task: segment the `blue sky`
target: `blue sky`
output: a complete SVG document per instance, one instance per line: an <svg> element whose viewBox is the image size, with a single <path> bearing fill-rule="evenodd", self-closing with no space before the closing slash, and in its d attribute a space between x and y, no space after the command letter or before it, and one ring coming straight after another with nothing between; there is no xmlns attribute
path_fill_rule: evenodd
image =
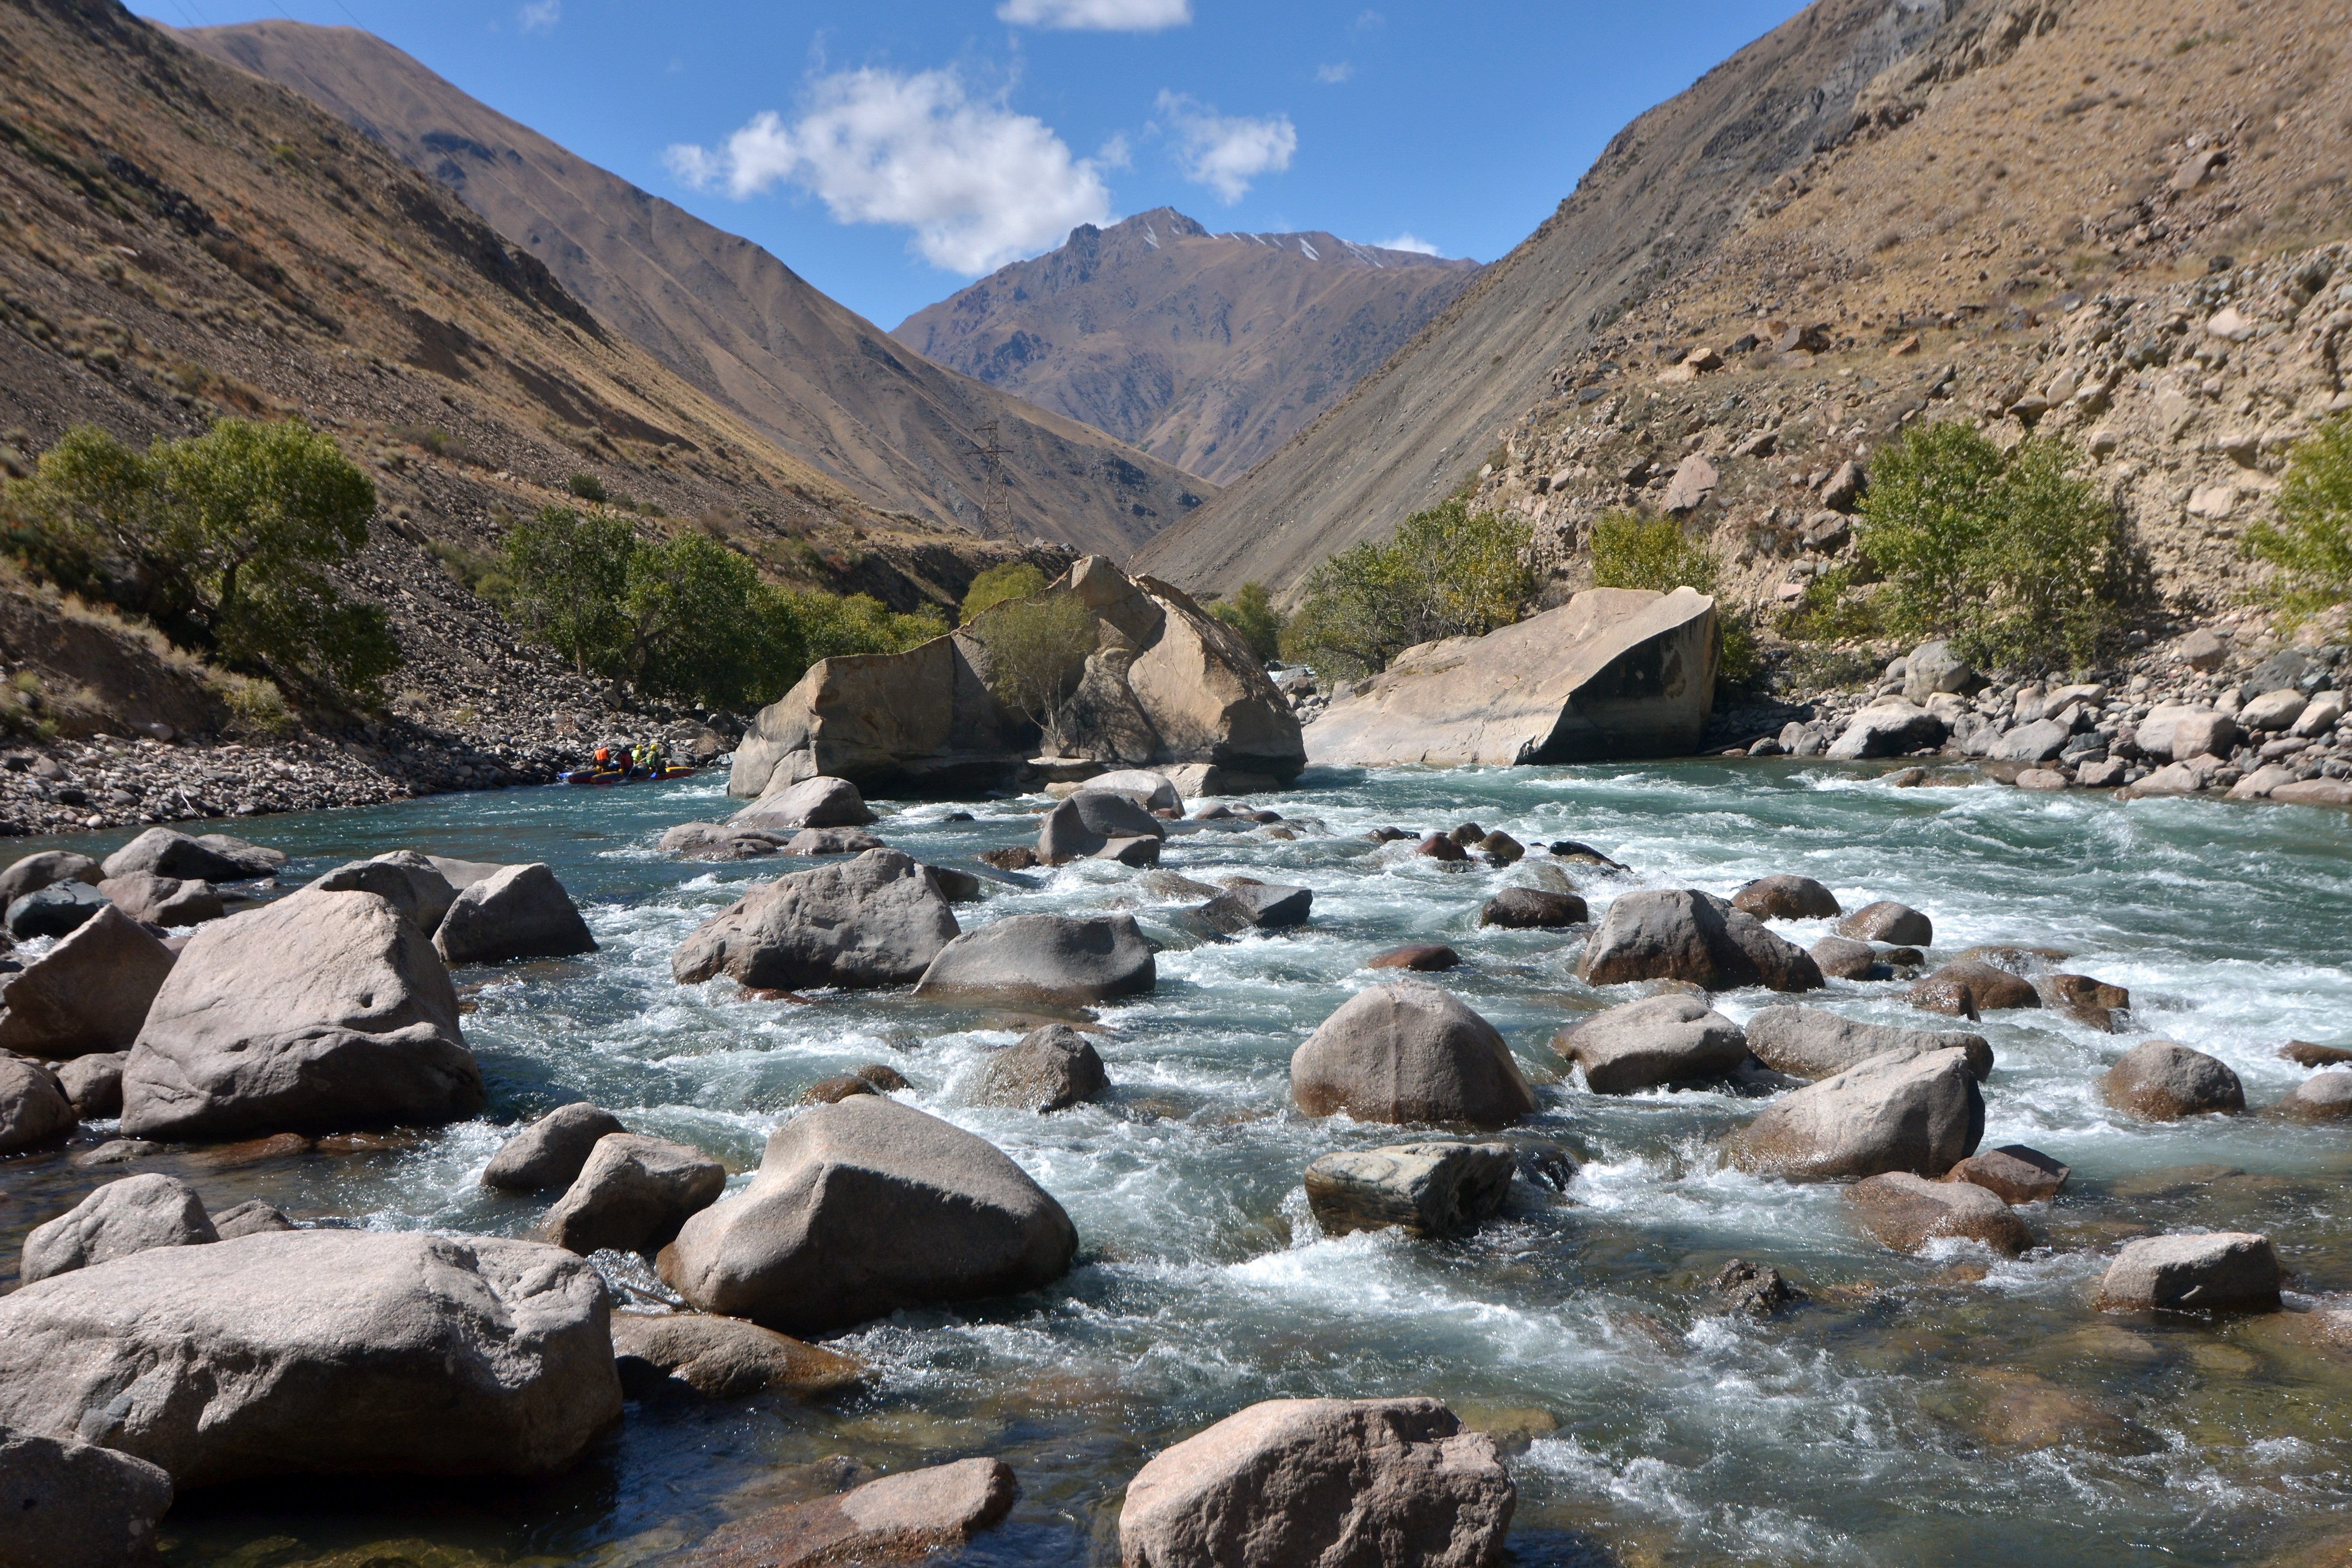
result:
<svg viewBox="0 0 2352 1568"><path fill-rule="evenodd" d="M489 105L630 180L765 246L824 290L887 328L1003 261L1053 247L1072 225L1172 204L1214 229L1326 229L1359 242L1399 242L1491 261L1539 224L1622 123L1795 12L1795 0L1652 0L1648 4L1256 0L854 0L649 5L636 0L133 0L140 13L181 26L272 17L368 27Z"/></svg>

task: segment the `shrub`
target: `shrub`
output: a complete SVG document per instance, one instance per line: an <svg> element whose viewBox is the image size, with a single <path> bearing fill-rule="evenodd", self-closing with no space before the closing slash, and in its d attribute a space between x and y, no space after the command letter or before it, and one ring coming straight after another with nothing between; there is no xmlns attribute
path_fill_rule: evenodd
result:
<svg viewBox="0 0 2352 1568"><path fill-rule="evenodd" d="M927 609L912 612L895 612L867 594L839 596L816 591L784 591L797 619L808 664L831 656L904 652L950 631L940 612Z"/></svg>
<svg viewBox="0 0 2352 1568"><path fill-rule="evenodd" d="M1283 655L1311 666L1327 680L1353 679L1379 671L1406 648L1442 637L1483 634L1518 619L1534 590L1533 574L1526 560L1530 531L1524 522L1496 513L1470 514L1465 501L1456 498L1410 517L1387 543L1367 542L1331 557L1307 579L1305 597L1280 636Z"/></svg>
<svg viewBox="0 0 2352 1568"><path fill-rule="evenodd" d="M1242 585L1232 601L1222 601L1210 606L1211 613L1238 632L1261 662L1278 658L1286 618L1272 603L1269 592L1262 582L1252 581Z"/></svg>
<svg viewBox="0 0 2352 1568"><path fill-rule="evenodd" d="M532 520L510 529L506 542L507 577L512 585L507 607L527 633L571 661L579 673L617 676L627 619L625 607L630 556L636 544L631 527L616 517L551 506L543 507Z"/></svg>
<svg viewBox="0 0 2352 1568"><path fill-rule="evenodd" d="M1837 641L1875 636L1881 629L1881 620L1870 600L1853 593L1855 568L1843 565L1820 573L1807 583L1800 599L1781 615L1780 633L1794 641Z"/></svg>
<svg viewBox="0 0 2352 1568"><path fill-rule="evenodd" d="M570 492L577 498L597 505L604 504L608 499L608 494L601 480L595 476L585 473L575 473L569 477L567 484Z"/></svg>
<svg viewBox="0 0 2352 1568"><path fill-rule="evenodd" d="M1049 584L1042 570L1027 562L1016 560L992 567L973 578L961 607L961 622L968 624L991 607L1008 601L1030 597L1044 591Z"/></svg>
<svg viewBox="0 0 2352 1568"><path fill-rule="evenodd" d="M1038 725L1049 747L1057 753L1063 740L1060 724L1065 706L1083 675L1086 658L1096 647L1097 634L1092 617L1076 595L1066 591L1002 604L974 629L987 653L989 686L999 701Z"/></svg>
<svg viewBox="0 0 2352 1568"><path fill-rule="evenodd" d="M2248 552L2274 570L2265 594L2289 612L2305 612L2352 599L2352 413L2334 419L2294 449L2276 498L2277 521L2250 528L2245 540Z"/></svg>
<svg viewBox="0 0 2352 1568"><path fill-rule="evenodd" d="M1592 523L1590 539L1595 586L1606 588L1637 589L1665 592L1685 585L1702 593L1712 593L1721 570L1718 555L1701 541L1687 537L1679 523L1670 517L1647 519L1628 509L1604 512Z"/></svg>
<svg viewBox="0 0 2352 1568"><path fill-rule="evenodd" d="M1893 626L1905 633L1949 635L1970 660L1986 665L2087 664L2115 631L2125 557L2117 516L2082 476L2080 454L2059 440L2035 437L2007 454L1964 423L1946 423L1911 428L1876 460L1856 533L1861 548L1889 579L1883 597Z"/></svg>

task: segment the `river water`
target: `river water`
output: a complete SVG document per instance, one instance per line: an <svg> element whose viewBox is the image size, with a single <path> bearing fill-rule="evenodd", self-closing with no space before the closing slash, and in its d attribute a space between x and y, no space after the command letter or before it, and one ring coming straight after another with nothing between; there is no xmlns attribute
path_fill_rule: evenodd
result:
<svg viewBox="0 0 2352 1568"><path fill-rule="evenodd" d="M611 791L529 789L257 821L249 831L295 856L288 886L339 861L408 846L473 860L546 860L582 904L603 950L589 959L459 972L467 1033L492 1088L489 1117L435 1134L283 1155L179 1154L149 1164L195 1182L212 1207L263 1197L302 1220L520 1235L544 1206L483 1190L477 1176L511 1124L581 1096L726 1160L739 1186L805 1084L872 1061L898 1067L913 1103L1001 1145L1070 1210L1083 1239L1078 1267L1052 1291L975 1311L908 1312L833 1341L873 1368L860 1389L812 1405L783 1398L638 1407L581 1470L551 1485L297 1481L185 1498L164 1526L170 1563L259 1568L648 1562L743 1511L831 1490L836 1455L886 1471L979 1453L1005 1457L1024 1488L1016 1513L960 1561L997 1565L1113 1563L1120 1488L1150 1454L1253 1401L1278 1396L1433 1395L1502 1438L1520 1497L1511 1549L1517 1563L2261 1563L2352 1530L2352 1350L2321 1341L2314 1305L2352 1305L2352 1131L2247 1117L2137 1126L2102 1104L2094 1081L2127 1044L2164 1035L2230 1061L2259 1111L2305 1076L2274 1052L2288 1039L2352 1044L2352 817L2333 811L1973 788L1889 789L1871 769L1787 761L1310 774L1274 804L1297 833L1204 831L1170 840L1163 863L1202 882L1235 873L1315 888L1314 920L1301 933L1202 943L1127 867L1092 863L990 884L964 927L1022 912L1131 910L1163 947L1153 994L1097 1009L1111 1096L1053 1118L971 1106L984 1052L1017 1038L1023 1021L879 994L817 994L803 1006L670 981L673 947L744 885L793 863L679 864L651 848L663 828L727 811L720 776ZM1576 982L1572 935L1477 929L1481 901L1528 870L1450 869L1362 837L1370 827L1448 828L1467 819L1539 845L1575 837L1629 864L1630 877L1567 867L1594 907L1634 886L1732 887L1773 871L1818 877L1848 906L1891 896L1934 916L1937 956L1996 941L2064 948L2070 967L2131 988L2131 1032L2112 1037L2038 1011L1992 1015L1987 1145L2027 1142L2073 1165L2068 1191L2026 1216L2044 1246L2011 1262L1956 1243L1905 1258L1858 1233L1836 1192L1727 1171L1712 1144L1758 1108L1725 1092L1595 1098L1569 1080L1547 1042L1566 1021L1623 998ZM1379 977L1362 960L1410 939L1449 942L1467 962L1442 977L1510 1040L1544 1106L1514 1137L1570 1146L1589 1162L1562 1198L1519 1193L1501 1221L1453 1244L1317 1234L1299 1173L1319 1153L1398 1140L1394 1129L1299 1117L1286 1093L1289 1053L1345 997ZM2287 1314L2221 1322L2102 1317L2089 1300L2118 1241L2168 1228L2266 1230L2294 1276ZM877 834L940 864L1034 837L1037 800L877 807ZM0 1165L0 1289L26 1232L104 1179L54 1154ZM1727 1315L1706 1283L1734 1255L1780 1268L1811 1300L1763 1322ZM1884 985L1832 982L1825 1004L1856 1016L1928 1027ZM648 1271L604 1260L624 1291L658 1291ZM1772 998L1733 992L1717 1005L1741 1019Z"/></svg>

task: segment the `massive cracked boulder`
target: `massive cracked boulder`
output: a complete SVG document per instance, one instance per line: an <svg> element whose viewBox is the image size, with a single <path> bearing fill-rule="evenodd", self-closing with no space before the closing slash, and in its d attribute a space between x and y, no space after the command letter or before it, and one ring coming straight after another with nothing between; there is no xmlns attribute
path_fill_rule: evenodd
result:
<svg viewBox="0 0 2352 1568"><path fill-rule="evenodd" d="M1717 991L1760 985L1777 991L1796 992L1820 988L1824 983L1818 966L1807 953L1770 931L1759 920L1715 895L1694 890L1631 893L1615 899L1587 945L1578 973L1590 985L1612 985L1641 980L1676 979Z"/></svg>
<svg viewBox="0 0 2352 1568"><path fill-rule="evenodd" d="M153 1531L175 1495L170 1476L157 1466L97 1445L0 1428L0 1517L7 1522L0 1536L0 1568L152 1568L157 1562Z"/></svg>
<svg viewBox="0 0 2352 1568"><path fill-rule="evenodd" d="M1901 1170L1933 1180L1976 1150L1985 1124L1985 1105L1965 1051L1956 1049L1917 1057L1882 1056L1789 1094L1769 1107L1729 1143L1731 1162L1744 1168L1799 1179L1859 1178Z"/></svg>
<svg viewBox="0 0 2352 1568"><path fill-rule="evenodd" d="M1125 768L1203 763L1287 782L1306 762L1296 716L1238 634L1208 614L1180 591L1148 578L1130 579L1102 557L1079 559L1047 592L1076 598L1094 626L1094 643L1056 726L1065 754ZM763 709L736 752L729 792L750 798L820 775L917 793L998 785L1015 774L1038 744L1040 728L992 695L990 634L1026 601L1014 601L991 610L955 632L900 653L837 656L818 662L785 696Z"/></svg>
<svg viewBox="0 0 2352 1568"><path fill-rule="evenodd" d="M1748 1048L1768 1066L1791 1076L1816 1081L1840 1073L1874 1057L1895 1053L1908 1057L1943 1050L1962 1049L1978 1080L1988 1078L1993 1064L1992 1050L1984 1037L1963 1031L1920 1030L1870 1024L1812 1007L1792 1005L1769 1008L1752 1016L1747 1027Z"/></svg>
<svg viewBox="0 0 2352 1568"><path fill-rule="evenodd" d="M913 858L898 851L877 848L854 859L755 884L740 901L705 923L678 947L671 961L675 979L691 985L724 974L749 987L788 989L824 986L868 988L916 981L959 936L960 926L947 901Z"/></svg>
<svg viewBox="0 0 2352 1568"><path fill-rule="evenodd" d="M1157 984L1154 948L1130 915L1080 917L1040 914L1011 916L949 942L923 973L915 993L919 997L944 1000L1045 1003L1058 1006L1082 1006L1149 991Z"/></svg>
<svg viewBox="0 0 2352 1568"><path fill-rule="evenodd" d="M1366 988L1336 1009L1293 1054L1290 1071L1293 1099L1307 1116L1346 1113L1360 1121L1395 1124L1460 1124L1496 1128L1517 1121L1536 1110L1536 1097L1498 1030L1453 994L1427 982L1407 981Z"/></svg>
<svg viewBox="0 0 2352 1568"><path fill-rule="evenodd" d="M52 950L13 977L0 995L0 1049L51 1060L128 1050L139 1033L152 1002L173 970L174 956L157 938L121 909L109 906L61 939Z"/></svg>
<svg viewBox="0 0 2352 1568"><path fill-rule="evenodd" d="M446 962L455 965L496 963L517 959L572 956L594 951L597 946L573 901L545 863L508 865L460 890L434 931L433 943Z"/></svg>
<svg viewBox="0 0 2352 1568"><path fill-rule="evenodd" d="M178 1178L149 1172L103 1185L72 1210L34 1229L24 1243L20 1278L26 1284L156 1248L215 1243L220 1239L196 1192Z"/></svg>
<svg viewBox="0 0 2352 1568"><path fill-rule="evenodd" d="M744 1192L696 1214L657 1260L661 1277L700 1311L746 1318L790 1334L845 1329L903 1308L999 1297L1043 1288L1066 1272L1076 1249L1076 1231L1060 1205L998 1149L970 1133L886 1097L866 1094L809 1109L771 1134L757 1175Z"/></svg>
<svg viewBox="0 0 2352 1568"><path fill-rule="evenodd" d="M39 1281L0 1299L0 1425L54 1437L89 1439L160 1466L184 1489L257 1477L345 1473L546 1476L568 1468L621 1413L604 1286L588 1263L557 1249L523 1241L340 1229L261 1232L213 1245L157 1249Z"/></svg>
<svg viewBox="0 0 2352 1568"><path fill-rule="evenodd" d="M1485 1568L1498 1561L1517 1500L1515 1487L1486 1435L1470 1431L1436 1398L1286 1399L1258 1403L1157 1455L1129 1483L1119 1521L1121 1568L1282 1568L1344 1564L1350 1568Z"/></svg>
<svg viewBox="0 0 2352 1568"><path fill-rule="evenodd" d="M1450 638L1406 650L1355 694L1334 701L1305 734L1308 760L1318 765L1519 765L1685 755L1696 749L1713 698L1719 644L1715 600L1683 587L1664 595L1646 591L1596 589L1576 595L1569 603L1477 638Z"/></svg>
<svg viewBox="0 0 2352 1568"><path fill-rule="evenodd" d="M473 1115L486 1102L480 1072L459 1028L457 997L446 967L425 934L374 894L306 892L198 928L153 1001L123 1073L124 1135L161 1140L226 1139L289 1132L323 1133L396 1124L437 1124Z"/></svg>

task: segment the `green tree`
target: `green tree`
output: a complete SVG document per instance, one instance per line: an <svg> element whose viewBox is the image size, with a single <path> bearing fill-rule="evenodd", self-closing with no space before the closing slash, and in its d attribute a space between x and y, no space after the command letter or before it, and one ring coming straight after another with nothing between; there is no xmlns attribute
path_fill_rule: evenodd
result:
<svg viewBox="0 0 2352 1568"><path fill-rule="evenodd" d="M1243 584L1231 601L1221 601L1209 607L1214 617L1235 630L1261 661L1270 661L1279 656L1286 617L1274 605L1264 583L1253 581Z"/></svg>
<svg viewBox="0 0 2352 1568"><path fill-rule="evenodd" d="M790 596L801 629L808 664L835 655L903 652L950 631L940 612L927 609L912 612L895 612L868 594L842 596L804 590Z"/></svg>
<svg viewBox="0 0 2352 1568"><path fill-rule="evenodd" d="M1012 600L1025 598L1043 592L1049 584L1042 570L1025 561L1014 560L991 568L974 577L961 603L961 622L968 624L994 605Z"/></svg>
<svg viewBox="0 0 2352 1568"><path fill-rule="evenodd" d="M2277 521L2250 528L2245 540L2249 553L2273 567L2273 579L2265 594L2290 612L2304 612L2352 599L2352 413L2332 419L2294 449L2276 498Z"/></svg>
<svg viewBox="0 0 2352 1568"><path fill-rule="evenodd" d="M1646 519L1632 510L1621 509L1603 512L1591 525L1590 543L1595 586L1668 592L1685 585L1702 593L1712 593L1720 572L1720 557L1702 541L1689 538L1676 520L1666 517Z"/></svg>
<svg viewBox="0 0 2352 1568"><path fill-rule="evenodd" d="M1908 429L1874 464L1856 534L1863 551L1885 574L1888 619L1902 632L1951 635L1970 658L1986 664L2088 663L2116 625L2116 598L2125 556L2118 518L2082 473L2080 454L2057 439L2035 437L2008 454L1964 423L1946 423Z"/></svg>
<svg viewBox="0 0 2352 1568"><path fill-rule="evenodd" d="M582 514L569 507L547 506L531 519L510 529L506 543L508 591L505 605L529 635L570 660L578 673L617 676L623 673L625 642L628 634L630 561L637 542L629 523L605 513Z"/></svg>
<svg viewBox="0 0 2352 1568"><path fill-rule="evenodd" d="M730 707L764 701L787 686L805 664L796 619L780 606L751 561L699 532L683 532L657 544L639 543L627 559L628 642L625 657L631 683L637 690Z"/></svg>
<svg viewBox="0 0 2352 1568"><path fill-rule="evenodd" d="M1057 753L1064 740L1061 723L1066 703L1081 679L1087 657L1096 647L1097 635L1092 616L1074 592L1046 594L1001 605L972 628L988 656L988 684L997 700L1037 724L1050 749Z"/></svg>
<svg viewBox="0 0 2352 1568"><path fill-rule="evenodd" d="M1309 664L1328 680L1352 679L1379 671L1407 647L1441 637L1483 634L1519 619L1534 590L1534 579L1527 559L1530 531L1526 524L1498 513L1470 514L1465 501L1456 497L1407 519L1391 541L1363 543L1329 558L1308 577L1303 600L1281 635L1284 656Z"/></svg>

